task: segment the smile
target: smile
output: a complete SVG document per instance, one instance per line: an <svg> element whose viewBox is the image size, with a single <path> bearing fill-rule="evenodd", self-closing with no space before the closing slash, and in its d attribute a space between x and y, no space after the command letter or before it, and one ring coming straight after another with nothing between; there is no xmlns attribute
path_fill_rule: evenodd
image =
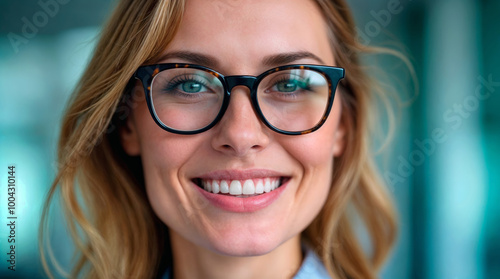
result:
<svg viewBox="0 0 500 279"><path fill-rule="evenodd" d="M239 170L230 169L226 170L219 170L206 173L196 177L191 180L200 194L212 205L227 212L242 213L249 213L264 209L274 203L283 193L288 187L288 185L292 178L284 173L271 170L261 169Z"/></svg>
<svg viewBox="0 0 500 279"><path fill-rule="evenodd" d="M281 186L286 178L280 177L268 177L264 178L258 178L241 180L219 179L221 180L209 179L196 179L195 182L198 186L208 192L215 194L229 195L236 197L245 198L271 192Z"/></svg>

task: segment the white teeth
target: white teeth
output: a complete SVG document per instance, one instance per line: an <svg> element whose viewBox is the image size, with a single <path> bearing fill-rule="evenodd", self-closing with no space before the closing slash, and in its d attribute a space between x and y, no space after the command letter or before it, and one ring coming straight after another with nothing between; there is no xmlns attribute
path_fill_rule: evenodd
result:
<svg viewBox="0 0 500 279"><path fill-rule="evenodd" d="M201 180L201 186L207 191L216 194L228 194L239 197L247 197L252 196L258 194L268 193L274 190L280 186L280 179L272 178L267 178L263 179L248 179L243 181L237 180Z"/></svg>
<svg viewBox="0 0 500 279"><path fill-rule="evenodd" d="M255 194L256 190L255 191L255 186L253 180L246 180L243 185L243 194L246 195L251 195Z"/></svg>
<svg viewBox="0 0 500 279"><path fill-rule="evenodd" d="M212 192L216 194L219 193L220 190L218 182L214 180L212 183Z"/></svg>
<svg viewBox="0 0 500 279"><path fill-rule="evenodd" d="M280 183L280 181L278 180L276 180L274 181L273 190L279 187Z"/></svg>
<svg viewBox="0 0 500 279"><path fill-rule="evenodd" d="M220 192L223 193L229 193L229 186L227 181L223 180L222 180L220 184Z"/></svg>
<svg viewBox="0 0 500 279"><path fill-rule="evenodd" d="M241 182L237 180L233 180L230 185L229 192L232 195L241 195L242 193L242 187Z"/></svg>
<svg viewBox="0 0 500 279"><path fill-rule="evenodd" d="M267 177L265 180L264 188L264 192L268 193L269 192L271 191L271 183L269 179Z"/></svg>
<svg viewBox="0 0 500 279"><path fill-rule="evenodd" d="M261 180L260 179L257 183L256 187L255 188L255 193L258 194L262 194L264 191L264 186Z"/></svg>

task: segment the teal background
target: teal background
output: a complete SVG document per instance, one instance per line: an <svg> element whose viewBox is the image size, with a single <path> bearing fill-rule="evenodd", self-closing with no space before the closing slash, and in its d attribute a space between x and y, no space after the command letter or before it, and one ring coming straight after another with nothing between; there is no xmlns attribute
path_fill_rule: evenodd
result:
<svg viewBox="0 0 500 279"><path fill-rule="evenodd" d="M446 0L375 0L371 1L349 0L358 23L361 40L370 45L391 47L403 51L412 62L417 75L418 95L414 91L415 85L401 61L390 56L378 56L367 61L380 65L372 70L376 76L386 75L404 103L399 107L395 138L387 149L389 157L377 157L383 175L396 202L400 218L400 235L392 256L381 274L381 278L500 278L500 103L500 24L498 20L500 1ZM0 6L0 225L0 261L0 278L43 278L38 254L37 231L44 196L55 175L55 148L62 115L69 95L87 63L102 24L114 5L115 1L43 0L39 3L59 3L53 13L48 14L37 1L1 1ZM13 273L7 269L7 190L7 166L16 165L17 206L16 241L17 270ZM70 262L72 249L60 215L52 214L51 238L57 257L64 266ZM22 35L26 21L38 24L37 30L18 45L11 43L12 34ZM386 125L379 125L382 131L386 131Z"/></svg>

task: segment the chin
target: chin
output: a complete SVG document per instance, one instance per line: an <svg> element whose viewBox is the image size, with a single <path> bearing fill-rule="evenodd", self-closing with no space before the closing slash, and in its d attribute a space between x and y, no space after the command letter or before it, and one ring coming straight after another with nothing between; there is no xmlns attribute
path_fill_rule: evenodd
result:
<svg viewBox="0 0 500 279"><path fill-rule="evenodd" d="M212 249L215 252L226 256L237 257L251 257L264 255L269 253L275 249L279 246L277 243L268 243L260 241L256 241L252 242L248 241L227 241L222 243L211 243Z"/></svg>
<svg viewBox="0 0 500 279"><path fill-rule="evenodd" d="M281 244L287 240L278 240L279 236L263 235L249 235L245 233L222 238L217 237L213 239L208 239L207 248L218 254L235 257L247 257L260 256L271 252L281 245Z"/></svg>

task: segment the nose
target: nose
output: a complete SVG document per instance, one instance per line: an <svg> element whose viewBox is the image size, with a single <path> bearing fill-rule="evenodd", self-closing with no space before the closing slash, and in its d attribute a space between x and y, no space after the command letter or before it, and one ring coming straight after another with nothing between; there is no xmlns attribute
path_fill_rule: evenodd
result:
<svg viewBox="0 0 500 279"><path fill-rule="evenodd" d="M232 156L244 157L257 152L265 148L269 143L270 136L267 127L260 121L253 108L250 97L249 89L245 86L238 85L231 91L231 98L227 109L224 115L218 124L212 129L215 129L215 135L212 139L212 147L216 150Z"/></svg>

